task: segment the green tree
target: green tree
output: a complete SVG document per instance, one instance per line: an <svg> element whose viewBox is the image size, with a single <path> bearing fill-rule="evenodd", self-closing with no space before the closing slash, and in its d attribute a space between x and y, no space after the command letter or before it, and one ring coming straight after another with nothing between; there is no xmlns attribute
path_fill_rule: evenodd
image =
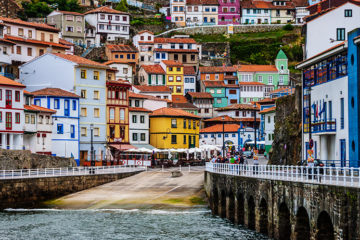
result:
<svg viewBox="0 0 360 240"><path fill-rule="evenodd" d="M117 6L116 5L116 10L124 12L127 12L128 10L128 5L126 0L121 0Z"/></svg>
<svg viewBox="0 0 360 240"><path fill-rule="evenodd" d="M43 18L47 16L52 10L47 3L42 1L36 0L31 0L30 2L24 1L22 4L24 11L25 18Z"/></svg>

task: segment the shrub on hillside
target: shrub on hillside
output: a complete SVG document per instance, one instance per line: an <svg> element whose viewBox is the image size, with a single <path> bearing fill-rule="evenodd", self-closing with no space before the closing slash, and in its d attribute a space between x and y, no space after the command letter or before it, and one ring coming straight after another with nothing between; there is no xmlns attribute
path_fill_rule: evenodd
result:
<svg viewBox="0 0 360 240"><path fill-rule="evenodd" d="M294 28L294 26L290 24L288 24L284 26L283 29L284 30L288 31L292 31Z"/></svg>

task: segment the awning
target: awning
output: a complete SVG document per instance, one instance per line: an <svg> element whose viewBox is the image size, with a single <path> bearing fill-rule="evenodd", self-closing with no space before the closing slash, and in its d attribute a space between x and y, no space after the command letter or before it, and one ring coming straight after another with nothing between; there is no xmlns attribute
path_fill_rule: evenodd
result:
<svg viewBox="0 0 360 240"><path fill-rule="evenodd" d="M130 144L109 144L109 146L116 149L120 151L124 151L126 150L136 148Z"/></svg>
<svg viewBox="0 0 360 240"><path fill-rule="evenodd" d="M136 148L145 148L151 150L155 149L156 148L149 144L132 144L132 146L134 146Z"/></svg>

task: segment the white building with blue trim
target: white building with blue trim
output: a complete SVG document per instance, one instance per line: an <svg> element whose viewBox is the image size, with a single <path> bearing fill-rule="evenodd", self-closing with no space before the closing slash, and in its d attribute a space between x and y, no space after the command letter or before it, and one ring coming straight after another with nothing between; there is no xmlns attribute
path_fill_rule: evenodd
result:
<svg viewBox="0 0 360 240"><path fill-rule="evenodd" d="M344 166L359 167L360 151L360 121L359 117L360 109L360 99L358 90L360 86L360 74L359 70L360 62L360 28L350 31L347 37L348 41L342 42L319 54L315 55L296 66L303 71L303 160L307 159L310 139L312 139L313 143L314 158L319 159L338 166Z"/></svg>
<svg viewBox="0 0 360 240"><path fill-rule="evenodd" d="M45 88L57 87L80 96L79 104L80 118L79 124L80 132L80 164L91 159L91 155L90 151L91 147L91 126L93 126L93 141L95 160L101 161L104 157L107 143L106 128L106 71L110 67L78 56L55 53L47 53L28 62L20 67L20 81L26 85L28 91L33 91Z"/></svg>
<svg viewBox="0 0 360 240"><path fill-rule="evenodd" d="M73 157L79 166L79 143L80 145L79 136L79 96L73 93L57 88L45 88L33 92L34 98L34 105L57 111L52 116L52 128L51 151L53 156L68 157Z"/></svg>

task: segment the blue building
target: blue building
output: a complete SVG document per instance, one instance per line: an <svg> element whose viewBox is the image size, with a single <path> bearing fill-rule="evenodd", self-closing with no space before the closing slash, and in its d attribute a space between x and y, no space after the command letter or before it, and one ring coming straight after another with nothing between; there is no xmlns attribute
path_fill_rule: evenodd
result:
<svg viewBox="0 0 360 240"><path fill-rule="evenodd" d="M303 159L308 159L308 153L312 154L314 158L320 159L336 166L342 166L359 167L360 151L360 124L359 120L360 106L359 90L360 85L359 81L360 51L360 29L356 29L348 33L348 41L342 42L331 48L300 63L296 68L303 69ZM308 151L310 148L310 139L313 143L312 151Z"/></svg>
<svg viewBox="0 0 360 240"><path fill-rule="evenodd" d="M34 98L34 105L51 109L57 111L52 116L53 127L52 132L52 154L56 156L65 157L73 157L79 166L79 151L80 147L79 134L79 96L73 93L57 88L45 88L33 92Z"/></svg>
<svg viewBox="0 0 360 240"><path fill-rule="evenodd" d="M228 105L241 103L240 102L240 90L239 83L236 70L233 72L229 72L225 73L224 77L224 81L226 92L226 96L228 100Z"/></svg>
<svg viewBox="0 0 360 240"><path fill-rule="evenodd" d="M79 124L80 132L80 164L91 160L91 129L93 129L93 136L94 156L95 160L101 161L104 157L105 153L107 140L106 131L106 70L110 68L103 64L92 61L78 56L55 53L47 53L24 64L20 68L20 79L27 87L27 91L33 91L45 88L49 88L57 86L66 91L74 93L80 97L79 102L80 120Z"/></svg>

